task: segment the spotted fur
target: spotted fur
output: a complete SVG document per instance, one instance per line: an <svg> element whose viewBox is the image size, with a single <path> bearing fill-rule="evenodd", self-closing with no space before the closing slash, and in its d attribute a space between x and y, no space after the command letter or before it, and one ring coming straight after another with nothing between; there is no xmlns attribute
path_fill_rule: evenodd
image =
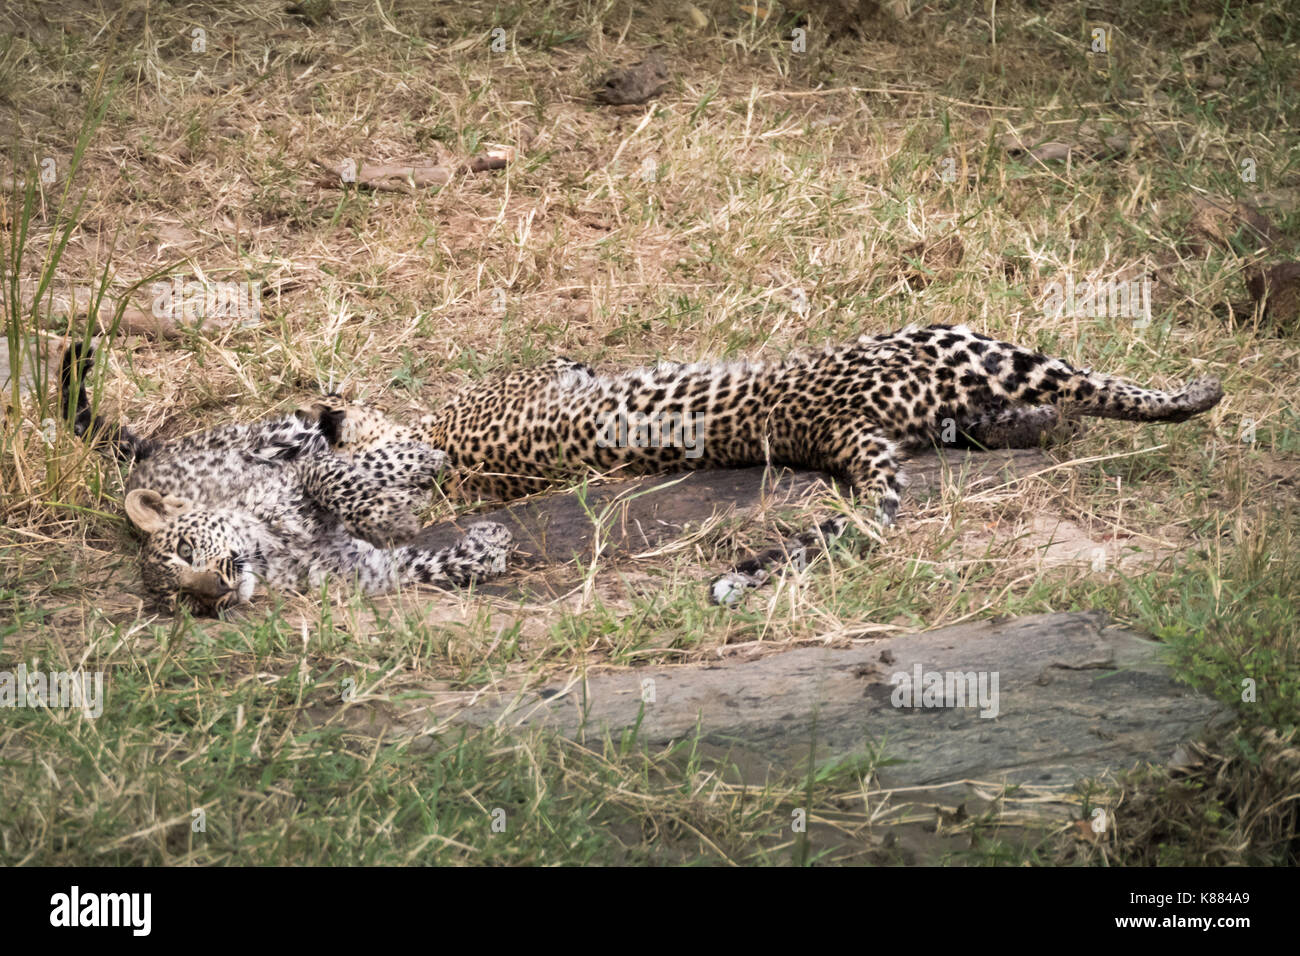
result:
<svg viewBox="0 0 1300 956"><path fill-rule="evenodd" d="M1152 391L958 326L937 325L862 338L850 344L798 351L784 358L659 365L598 374L586 365L559 358L464 389L414 430L414 438L444 451L461 492L472 497L514 499L587 474L636 474L774 463L825 470L847 482L858 495L875 500L880 522L893 524L899 507L901 451L950 441L986 447L1033 446L1049 431L1068 428L1078 415L1141 421L1180 421L1217 405L1223 393L1216 379L1201 379L1176 392ZM608 446L601 425L618 416L652 416L694 423L699 454L693 458L682 444ZM738 568L731 579L714 583L713 597L720 601L766 578L767 560L755 568ZM367 419L367 441L384 433L383 427ZM813 541L797 543L806 552Z"/></svg>
<svg viewBox="0 0 1300 956"><path fill-rule="evenodd" d="M147 537L140 555L144 589L157 604L170 609L182 602L199 613L216 613L251 599L259 585L287 589L319 585L330 579L347 579L369 594L417 583L461 585L503 571L511 537L503 526L486 522L474 524L457 544L436 552L401 544L420 528L415 512L426 500L447 459L443 453L413 439L382 441L357 429L340 433L341 414L303 413L250 424L231 425L167 443L143 441L125 428L110 427L90 414L81 382L92 361L90 350L79 347L65 355L63 375L65 402L78 381L77 427L133 463L127 483L127 515ZM344 437L365 437L369 447L354 454L340 455L330 445ZM365 417L354 408L353 424Z"/></svg>
<svg viewBox="0 0 1300 956"><path fill-rule="evenodd" d="M404 496L372 517L357 503L371 501L373 488L404 489L410 475L428 471L438 448L450 467L453 488L469 498L513 499L588 475L637 474L774 463L824 470L844 480L861 497L874 499L881 524L893 524L899 507L901 451L949 441L985 447L1032 446L1053 430L1067 430L1079 415L1139 421L1181 421L1217 405L1223 393L1216 379L1199 379L1177 392L1152 391L956 326L934 326L860 338L851 344L798 351L779 359L655 365L600 374L587 366L561 357L466 388L417 425L394 424L372 409L326 398L298 416L297 424L262 424L272 431L236 440L243 462L270 467L292 485L279 493L333 517L360 546L386 531L406 531ZM742 563L712 584L712 598L725 603L770 578L772 567L789 557L806 558L843 529L843 521L831 521ZM680 441L607 441L609 421L648 417L692 424L693 448ZM304 425L333 452L292 452L280 430ZM134 450L141 440L97 421L85 426L121 449ZM165 459L193 461L199 450L191 448ZM358 557L345 560L343 573L360 574ZM396 572L379 571L380 588Z"/></svg>

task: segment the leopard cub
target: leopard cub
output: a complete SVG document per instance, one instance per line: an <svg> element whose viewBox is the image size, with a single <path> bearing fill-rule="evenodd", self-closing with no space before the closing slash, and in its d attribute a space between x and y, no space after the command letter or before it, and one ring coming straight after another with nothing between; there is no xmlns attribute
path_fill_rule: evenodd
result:
<svg viewBox="0 0 1300 956"><path fill-rule="evenodd" d="M472 524L458 543L436 552L403 543L420 529L415 511L425 502L446 462L445 454L414 439L375 444L358 454L341 454L331 448L330 433L339 416L323 408L248 424L229 425L169 442L150 441L92 415L83 384L93 359L92 349L77 343L64 355L61 372L65 408L76 388L75 432L92 437L131 466L125 502L128 519L146 538L140 557L142 580L148 595L168 611L182 603L196 613L215 614L250 600L260 585L278 589L314 587L331 578L350 581L368 593L382 593L411 583L462 585L503 572L512 539L506 527L488 521Z"/></svg>

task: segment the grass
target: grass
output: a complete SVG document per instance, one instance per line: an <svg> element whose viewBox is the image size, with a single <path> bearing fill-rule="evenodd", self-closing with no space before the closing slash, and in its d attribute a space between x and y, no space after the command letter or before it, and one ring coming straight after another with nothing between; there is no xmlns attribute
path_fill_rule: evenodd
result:
<svg viewBox="0 0 1300 956"><path fill-rule="evenodd" d="M0 724L0 857L7 863L902 862L889 832L932 827L931 858L963 862L1295 862L1285 800L1263 817L1248 798L1281 780L1300 705L1295 549L1300 349L1291 330L1244 309L1243 269L1262 257L1248 244L1187 246L1194 195L1230 196L1260 204L1283 236L1269 262L1300 254L1300 140L1294 125L1296 27L1281 5L1147 2L1108 12L1112 53L1090 54L1091 21L1082 5L997 4L993 19L944 2L851 36L808 22L808 52L791 52L792 13L766 21L700 2L709 24L698 28L681 5L565 0L496 6L337 2L335 18L310 29L269 3L140 7L109 14L57 1L8 4L0 21L0 122L13 183L0 202L4 320L10 359L0 472L0 662L105 670L110 704L100 718L16 708ZM1229 397L1208 415L1171 428L1101 423L1053 454L1071 465L1001 489L947 489L872 548L861 538L730 613L706 605L702 581L736 554L800 522L792 513L726 519L649 561L594 560L575 595L511 602L474 593L369 602L341 593L277 596L224 623L161 618L139 605L133 541L120 517L121 475L51 417L48 355L91 330L105 314L92 390L101 413L164 436L294 408L319 387L342 387L403 417L434 407L460 383L557 353L596 365L780 351L916 322L958 322L1158 387L1213 373ZM691 741L659 754L617 741L567 742L539 732L458 734L413 705L453 692L539 686L602 669L709 660L740 646L766 653L811 642L841 645L976 617L1099 607L1166 642L1177 674L1231 707L1231 725L1184 780L1159 769L1077 801L1136 807L1132 841L1078 842L1070 825L1018 812L1014 798L958 821L927 803L891 803L872 788L872 760L747 788ZM150 339L123 325L128 303L148 309L150 281L174 273L263 283L262 322ZM517 150L509 169L406 195L323 185L313 157L456 161L498 142ZM1156 274L1150 327L1113 317L1049 317L1040 306L1050 282ZM674 83L647 107L597 108L587 94L599 74L662 43ZM1138 551L1121 567L1041 566L1032 522L1043 515ZM1072 143L1122 132L1131 144L1124 156L1043 163L1005 150L1007 131ZM916 263L915 244L955 234L965 249L955 264ZM93 290L90 310L59 313L49 297L78 284ZM1164 829L1153 821L1185 804L1207 812ZM22 397L13 378L34 367L36 392ZM797 808L810 810L806 834L789 829ZM53 185L37 176L48 156L59 173ZM494 809L505 810L506 836L491 830Z"/></svg>

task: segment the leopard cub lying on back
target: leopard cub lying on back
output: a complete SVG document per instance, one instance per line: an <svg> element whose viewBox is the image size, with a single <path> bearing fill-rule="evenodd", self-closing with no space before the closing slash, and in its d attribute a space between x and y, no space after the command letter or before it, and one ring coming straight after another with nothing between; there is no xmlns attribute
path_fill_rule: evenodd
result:
<svg viewBox="0 0 1300 956"><path fill-rule="evenodd" d="M213 614L250 600L259 583L279 590L318 585L333 577L352 581L367 593L385 592L407 583L462 584L503 571L511 540L505 527L484 521L470 526L459 543L437 552L399 544L420 529L415 510L425 503L447 456L417 440L376 444L354 455L333 450L327 437L337 414L326 409L242 425L230 425L167 443L153 442L93 417L81 384L92 363L91 349L75 344L63 358L63 399L68 403L74 383L78 384L76 430L105 442L121 458L132 463L125 504L129 520L148 537L141 552L142 579L148 595L167 610L181 603L200 613Z"/></svg>

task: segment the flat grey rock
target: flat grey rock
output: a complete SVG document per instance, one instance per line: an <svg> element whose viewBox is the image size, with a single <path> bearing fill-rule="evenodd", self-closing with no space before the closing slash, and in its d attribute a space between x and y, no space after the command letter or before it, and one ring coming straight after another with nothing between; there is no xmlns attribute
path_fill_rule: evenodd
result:
<svg viewBox="0 0 1300 956"><path fill-rule="evenodd" d="M748 661L647 668L600 675L573 684L482 700L452 718L465 724L543 725L571 737L619 735L639 722L638 739L651 748L693 737L698 728L708 751L731 760L755 784L774 772L800 772L813 752L818 763L876 753L879 784L890 789L970 781L1058 786L1127 769L1139 762L1168 763L1181 743L1193 739L1216 714L1215 702L1174 681L1160 659L1160 645L1122 627L1108 626L1104 613L1052 613L1012 620L968 623L923 633L884 638L868 646L851 648L800 648ZM980 706L895 706L901 673L912 677L923 674L982 674L988 691L996 674L996 716L981 716Z"/></svg>
<svg viewBox="0 0 1300 956"><path fill-rule="evenodd" d="M18 384L20 395L25 397L36 391L36 370L33 366L33 350L36 346L30 337L19 338ZM7 338L0 336L0 396L8 400L12 395L13 379L11 361L11 354ZM57 379L57 368L51 368L51 377Z"/></svg>

